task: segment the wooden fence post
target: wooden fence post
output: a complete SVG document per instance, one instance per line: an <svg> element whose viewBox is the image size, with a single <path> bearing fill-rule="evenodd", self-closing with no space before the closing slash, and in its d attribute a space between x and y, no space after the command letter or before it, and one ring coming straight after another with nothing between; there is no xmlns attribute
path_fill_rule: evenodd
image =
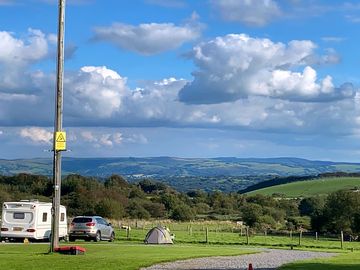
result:
<svg viewBox="0 0 360 270"><path fill-rule="evenodd" d="M208 238L209 231L207 226L206 228L206 242L207 244L209 239Z"/></svg>
<svg viewBox="0 0 360 270"><path fill-rule="evenodd" d="M341 249L343 249L343 245L344 239L343 231L342 230L340 235L341 241Z"/></svg>
<svg viewBox="0 0 360 270"><path fill-rule="evenodd" d="M247 225L246 230L246 244L249 245L249 228Z"/></svg>
<svg viewBox="0 0 360 270"><path fill-rule="evenodd" d="M315 232L315 240L318 241L318 232Z"/></svg>

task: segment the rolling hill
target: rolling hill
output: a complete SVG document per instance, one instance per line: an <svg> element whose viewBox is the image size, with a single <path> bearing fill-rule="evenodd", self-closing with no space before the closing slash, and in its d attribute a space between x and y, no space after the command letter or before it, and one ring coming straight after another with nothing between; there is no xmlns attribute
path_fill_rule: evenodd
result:
<svg viewBox="0 0 360 270"><path fill-rule="evenodd" d="M100 178L104 178L114 174L118 174L127 178L131 182L144 178L151 178L165 183L181 191L186 191L192 189L203 189L207 191L216 190L220 190L228 192L241 190L260 182L278 177L318 175L322 173L342 171L345 172L360 172L360 164L355 163L320 161L312 161L304 159L294 158L239 158L231 157L209 158L188 158L166 157L154 157L136 158L132 157L114 158L78 158L64 157L62 166L63 175L75 173L86 176L92 176ZM0 175L12 175L20 173L26 173L46 175L52 175L52 158L36 158L34 159L0 160Z"/></svg>
<svg viewBox="0 0 360 270"><path fill-rule="evenodd" d="M326 195L332 192L339 190L352 190L357 191L360 187L360 177L326 177L322 178L310 180L299 181L285 184L277 185L261 189L258 189L245 194L252 194L273 195L282 196L290 198L307 197L319 195Z"/></svg>

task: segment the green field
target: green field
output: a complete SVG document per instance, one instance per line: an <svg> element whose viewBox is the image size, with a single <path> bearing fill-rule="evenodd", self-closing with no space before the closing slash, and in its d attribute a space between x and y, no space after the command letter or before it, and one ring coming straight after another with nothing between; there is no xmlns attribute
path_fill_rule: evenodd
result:
<svg viewBox="0 0 360 270"><path fill-rule="evenodd" d="M133 228L128 234L126 230L116 230L117 237L114 243L103 242L99 243L89 243L82 240L70 244L85 247L87 251L85 255L71 256L56 254L47 254L49 247L49 243L41 244L12 244L8 243L0 244L0 269L81 269L111 269L136 270L143 267L162 262L188 258L211 256L239 255L256 251L247 247L261 247L307 249L318 251L328 250L332 252L339 252L339 257L295 263L283 267L282 270L313 269L340 269L351 270L360 269L360 242L344 242L341 251L341 242L336 238L330 239L320 236L317 241L314 236L303 236L299 246L299 235L296 231L289 235L278 236L260 235L250 235L249 240L249 245L247 245L247 238L234 228L234 223L224 222L220 223L207 223L172 223L166 224L175 235L175 245L144 245L143 241L148 230L153 224L148 224L142 228ZM206 244L206 234L208 243Z"/></svg>
<svg viewBox="0 0 360 270"><path fill-rule="evenodd" d="M356 177L337 177L333 178L324 178L312 180L295 182L256 190L246 194L261 194L265 195L282 194L286 197L295 198L302 197L306 197L318 195L326 195L330 193L335 191L344 189L348 190L360 187L360 178Z"/></svg>
<svg viewBox="0 0 360 270"><path fill-rule="evenodd" d="M356 270L360 269L360 252L353 252L351 253L346 253L332 258L326 259L317 259L309 261L290 264L279 268L279 270Z"/></svg>
<svg viewBox="0 0 360 270"><path fill-rule="evenodd" d="M0 269L4 269L21 270L25 269L29 270L34 269L38 270L53 269L61 269L65 270L72 269L111 269L134 270L157 263L180 259L198 257L226 255L236 255L254 252L249 250L243 250L235 246L223 246L191 245L167 245L159 246L116 242L114 243L90 243L80 242L76 244L86 248L86 255L71 256L56 254L46 254L49 248L48 244L0 244Z"/></svg>
<svg viewBox="0 0 360 270"><path fill-rule="evenodd" d="M203 244L207 242L212 245L234 245L247 246L247 244L252 246L263 247L290 248L292 246L298 248L327 249L340 250L341 246L340 238L326 238L320 235L317 240L314 235L308 236L302 235L299 246L299 233L297 232L281 236L267 235L261 234L251 235L248 239L244 233L242 234L236 231L233 232L229 231L230 228L215 226L214 224L211 226L192 225L192 231L187 231L180 227L180 224L176 224L171 227L171 232L175 234L175 244ZM147 230L137 229L132 229L129 235L123 230L117 232L117 239L123 241L132 241L135 243L141 243L146 236ZM345 241L343 244L343 250L360 250L360 242L351 242ZM206 231L205 227L208 227L208 236L206 239Z"/></svg>

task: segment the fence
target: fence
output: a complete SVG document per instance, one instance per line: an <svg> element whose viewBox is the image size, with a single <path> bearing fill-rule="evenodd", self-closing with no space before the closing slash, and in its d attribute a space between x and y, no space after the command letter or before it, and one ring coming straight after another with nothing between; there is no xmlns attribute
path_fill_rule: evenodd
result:
<svg viewBox="0 0 360 270"><path fill-rule="evenodd" d="M179 223L166 220L156 221L128 220L118 221L113 223L117 229L117 238L121 240L138 241L143 241L148 231L155 226L166 226L175 236L175 242L180 243L198 243L246 245L287 247L291 248L296 247L322 248L331 249L343 249L360 250L360 242L356 241L342 233L338 235L321 234L316 232L302 231L274 231L266 230L256 232L244 226L231 222L197 222Z"/></svg>

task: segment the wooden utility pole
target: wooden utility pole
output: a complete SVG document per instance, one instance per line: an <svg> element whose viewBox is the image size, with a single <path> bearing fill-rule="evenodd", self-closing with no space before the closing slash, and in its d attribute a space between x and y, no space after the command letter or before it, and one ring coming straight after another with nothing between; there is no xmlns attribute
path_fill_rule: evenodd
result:
<svg viewBox="0 0 360 270"><path fill-rule="evenodd" d="M53 186L52 217L51 240L50 252L54 252L59 245L59 231L60 209L61 183L61 151L65 150L65 147L57 147L57 141L61 140L62 144L67 141L62 132L63 104L63 84L64 62L64 43L65 9L65 0L59 0L58 23L57 55L57 77L56 84L55 107L55 120L54 127L53 150L54 155L53 160Z"/></svg>

